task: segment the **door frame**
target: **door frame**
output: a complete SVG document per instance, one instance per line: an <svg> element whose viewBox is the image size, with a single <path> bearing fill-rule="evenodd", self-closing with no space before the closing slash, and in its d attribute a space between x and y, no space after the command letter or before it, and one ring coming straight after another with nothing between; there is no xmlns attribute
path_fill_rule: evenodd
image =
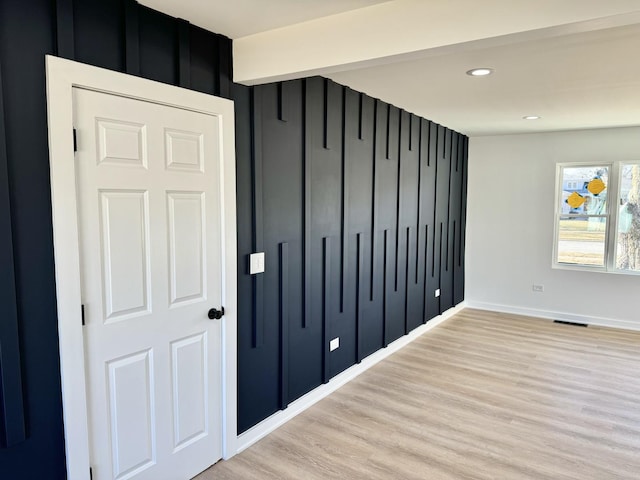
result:
<svg viewBox="0 0 640 480"><path fill-rule="evenodd" d="M237 277L235 145L234 134L234 105L233 101L145 79L46 55L48 127L54 249L59 341L67 479L72 480L89 479L90 458L83 332L82 323L80 261L73 131L73 88L82 88L216 116L223 119L220 137L223 155L221 160L222 298L225 314L222 320L222 451L224 460L232 457L237 452ZM220 100L224 101L220 112Z"/></svg>

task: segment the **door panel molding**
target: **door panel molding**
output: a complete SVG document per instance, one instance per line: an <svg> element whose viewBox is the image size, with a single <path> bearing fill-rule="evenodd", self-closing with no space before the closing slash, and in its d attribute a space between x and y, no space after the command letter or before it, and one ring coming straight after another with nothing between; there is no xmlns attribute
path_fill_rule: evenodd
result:
<svg viewBox="0 0 640 480"><path fill-rule="evenodd" d="M67 477L71 480L89 478L89 442L81 304L81 288L75 164L74 159L72 88L81 88L217 116L221 119L220 138L223 154L220 185L222 220L222 295L225 311L222 321L222 399L223 421L222 432L223 458L229 458L237 452L236 403L237 295L236 214L234 128L234 107L232 101L50 56L46 57L50 164L58 321L64 423L66 444Z"/></svg>

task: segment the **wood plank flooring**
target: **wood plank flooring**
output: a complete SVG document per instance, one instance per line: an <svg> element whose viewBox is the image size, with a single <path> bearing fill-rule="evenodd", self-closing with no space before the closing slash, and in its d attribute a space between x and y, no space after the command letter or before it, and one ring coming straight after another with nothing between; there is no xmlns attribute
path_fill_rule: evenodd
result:
<svg viewBox="0 0 640 480"><path fill-rule="evenodd" d="M640 479L640 333L592 327L584 328L517 316L467 309L377 365L234 458L218 463L196 478L200 480L241 479L528 479L579 480Z"/></svg>

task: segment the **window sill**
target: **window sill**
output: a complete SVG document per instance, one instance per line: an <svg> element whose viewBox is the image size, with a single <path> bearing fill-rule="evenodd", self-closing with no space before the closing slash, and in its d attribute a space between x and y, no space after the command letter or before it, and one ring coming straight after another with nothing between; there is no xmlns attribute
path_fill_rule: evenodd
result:
<svg viewBox="0 0 640 480"><path fill-rule="evenodd" d="M552 263L552 268L558 270L566 270L608 274L621 275L636 276L640 275L640 271L635 271L615 269L607 269L606 267L588 266L557 263Z"/></svg>

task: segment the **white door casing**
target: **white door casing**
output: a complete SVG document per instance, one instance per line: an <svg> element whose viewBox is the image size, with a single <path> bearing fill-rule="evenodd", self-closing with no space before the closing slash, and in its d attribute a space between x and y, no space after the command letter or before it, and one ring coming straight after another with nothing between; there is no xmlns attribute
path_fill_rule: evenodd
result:
<svg viewBox="0 0 640 480"><path fill-rule="evenodd" d="M51 176L61 365L68 479L89 478L90 445L101 447L92 454L101 474L109 470L108 478L175 478L172 463L194 465L188 474L196 474L199 457L205 469L207 455L228 458L236 452L236 271L235 172L232 102L214 97L52 57L47 57L47 85ZM74 163L72 131L74 104L78 123L93 125L79 132L79 142L90 142L86 152L81 146L78 159L88 155L89 168ZM213 322L206 318L208 308L225 306L225 317ZM80 308L84 299L88 326L83 327ZM212 429L222 427L223 433L218 439ZM221 213L218 226L213 212ZM221 381L222 395L214 389ZM95 420L103 415L107 417L101 424Z"/></svg>

